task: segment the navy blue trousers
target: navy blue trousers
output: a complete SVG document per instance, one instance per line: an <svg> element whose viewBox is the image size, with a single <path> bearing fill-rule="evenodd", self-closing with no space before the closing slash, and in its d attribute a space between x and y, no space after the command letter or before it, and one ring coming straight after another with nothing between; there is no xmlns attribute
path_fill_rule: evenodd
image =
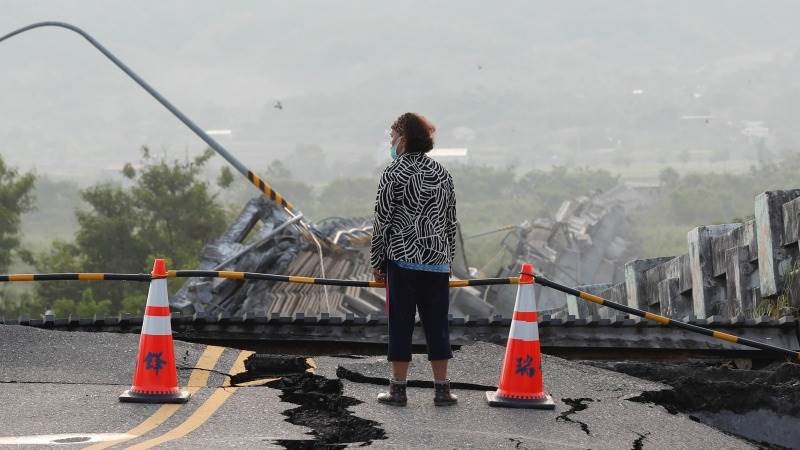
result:
<svg viewBox="0 0 800 450"><path fill-rule="evenodd" d="M449 335L449 274L405 269L390 261L387 266L386 277L388 292L389 342L388 361L410 361L412 353L412 338L415 322L415 314L418 309L425 334L429 360L440 360L452 358Z"/></svg>

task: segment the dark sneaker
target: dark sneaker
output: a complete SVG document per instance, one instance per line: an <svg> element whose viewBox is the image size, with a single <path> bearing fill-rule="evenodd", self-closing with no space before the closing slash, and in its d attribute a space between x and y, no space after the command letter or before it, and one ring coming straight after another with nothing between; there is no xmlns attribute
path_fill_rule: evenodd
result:
<svg viewBox="0 0 800 450"><path fill-rule="evenodd" d="M443 381L435 381L435 391L434 404L437 406L446 406L455 405L458 400L457 396L453 395L450 391L450 380Z"/></svg>
<svg viewBox="0 0 800 450"><path fill-rule="evenodd" d="M396 406L406 406L407 402L406 387L406 381L400 382L394 380L390 380L389 392L380 393L377 397L378 402L389 405Z"/></svg>

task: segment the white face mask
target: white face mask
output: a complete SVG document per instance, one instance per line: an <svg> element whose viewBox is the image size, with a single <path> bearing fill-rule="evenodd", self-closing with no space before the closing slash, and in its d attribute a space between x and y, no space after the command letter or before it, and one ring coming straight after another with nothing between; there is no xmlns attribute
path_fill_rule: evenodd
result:
<svg viewBox="0 0 800 450"><path fill-rule="evenodd" d="M390 156L392 160L396 160L399 157L398 152L399 148L398 148L400 143L402 139L402 137L401 136L396 138L395 142L391 147L389 151Z"/></svg>

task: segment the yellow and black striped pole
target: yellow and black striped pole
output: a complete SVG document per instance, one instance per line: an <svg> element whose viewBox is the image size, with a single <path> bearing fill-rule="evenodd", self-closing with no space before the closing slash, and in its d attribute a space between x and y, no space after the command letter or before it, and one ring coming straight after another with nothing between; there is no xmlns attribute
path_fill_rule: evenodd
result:
<svg viewBox="0 0 800 450"><path fill-rule="evenodd" d="M800 352L772 345L690 324L607 300L595 295L559 284L540 276L534 276L534 283L557 290L584 300L657 322L663 325L687 330L728 342L783 354L800 361ZM167 278L221 278L235 280L256 280L320 285L377 288L385 287L384 282L321 278L248 272L191 270L170 270ZM43 274L0 274L0 282L68 281L129 281L148 282L152 280L152 275L145 273L134 274L112 273L47 273ZM520 277L478 279L452 280L448 284L452 288L472 286L503 285L520 285Z"/></svg>
<svg viewBox="0 0 800 450"><path fill-rule="evenodd" d="M189 270L168 271L168 277L189 278L221 278L237 280L262 280L306 284L375 288L385 287L385 283L377 281L363 281L339 279L306 277L247 272L217 271ZM450 288L473 286L496 285L508 285L519 284L519 277L507 277L503 278L469 279L465 280L450 280Z"/></svg>
<svg viewBox="0 0 800 450"><path fill-rule="evenodd" d="M271 199L277 204L291 211L295 210L294 205L287 200L279 193L272 188L267 182L248 169L245 175L250 182L260 190L261 190L263 194Z"/></svg>
<svg viewBox="0 0 800 450"><path fill-rule="evenodd" d="M683 329L732 343L775 352L789 356L800 362L800 352L744 338L680 321L634 308L604 299L596 295L581 291L559 284L540 276L534 276L534 283L554 289L587 301L631 314L640 317L657 322L663 325Z"/></svg>
<svg viewBox="0 0 800 450"><path fill-rule="evenodd" d="M109 273L48 273L44 274L6 274L0 275L0 282L21 282L44 281L130 281L149 282L152 278L150 274L131 274Z"/></svg>
<svg viewBox="0 0 800 450"><path fill-rule="evenodd" d="M365 281L325 278L320 278L262 273L229 271L183 270L169 270L167 278L221 278L233 280L256 280L334 286L373 288L380 288L385 287L384 282L374 281ZM152 278L150 274L90 273L47 273L43 274L8 274L0 275L0 282L66 281L132 281L149 282ZM449 282L451 288L492 285L512 285L521 283L519 277L507 277L505 278L496 278L453 280Z"/></svg>

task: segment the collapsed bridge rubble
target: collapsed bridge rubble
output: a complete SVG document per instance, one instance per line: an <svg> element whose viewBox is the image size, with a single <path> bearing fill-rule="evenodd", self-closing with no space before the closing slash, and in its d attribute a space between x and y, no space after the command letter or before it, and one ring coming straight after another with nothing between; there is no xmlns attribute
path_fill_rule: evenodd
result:
<svg viewBox="0 0 800 450"><path fill-rule="evenodd" d="M795 314L800 308L800 267L798 240L800 233L800 190L764 192L755 198L755 218L744 223L701 226L687 232L687 254L650 259L630 260L633 243L629 241L628 211L644 206L658 190L620 185L612 189L565 202L555 216L521 223L503 238L499 250L506 260L494 277L517 276L521 262L530 262L545 276L616 303L680 321L781 343L786 348L799 348L800 326ZM295 338L379 343L385 341L385 292L381 289L238 280L197 279L191 279L171 298L172 309L181 313L181 321L195 316L194 324L183 330L190 336L207 333L236 340L257 333L264 340L281 340L277 330ZM371 229L370 218L330 218L303 229L294 225L299 220L288 216L263 197L251 199L223 236L203 249L201 269L258 272L363 280L371 276L368 260ZM689 340L675 329L665 330L658 324L536 285L541 325L561 341L569 334L569 352L583 347L693 349L719 351L739 350L736 345L712 343L705 339ZM464 343L474 339L503 340L497 332L510 318L515 292L498 286L471 286L450 290L452 325ZM485 276L468 265L460 231L453 276L464 279Z"/></svg>
<svg viewBox="0 0 800 450"><path fill-rule="evenodd" d="M689 253L680 256L630 261L621 265L620 248L629 244L619 234L627 233L626 206L637 204L625 195L647 199L648 194L624 186L564 203L555 218L541 218L515 227L502 241L499 252L511 262L500 266L498 279L512 279L519 272L518 263L532 261L541 269L537 282L542 339L549 351L577 356L601 348L607 355L634 350L655 355L656 351L716 355L738 353L738 357L769 358L777 354L743 350L736 342L758 341L785 349L799 348L800 324L795 316L800 296L797 248L799 197L800 191L765 192L756 198L756 218L746 223L699 227L688 232ZM387 319L384 309L384 290L367 287L370 218L332 218L310 225L298 223L303 217L289 215L262 197L252 199L222 237L204 248L201 270L177 270L190 279L171 299L173 329L183 339L200 342L235 342L257 347L279 342L289 345L318 342L384 345ZM458 288L451 290L451 336L455 346L479 340L500 343L506 339L511 315L504 310L514 291L487 285L455 282ZM70 330L133 332L142 325L142 319L123 313L116 317L105 316L32 319L21 315L17 321L0 317L0 323ZM454 269L456 277L473 279L485 276L468 265L461 234ZM578 281L602 278L610 274L615 283L581 285ZM759 284L765 279L778 289L774 295L763 295ZM683 322L692 334L663 324ZM413 338L416 345L424 342L418 327ZM339 283L317 283L317 279L330 277ZM98 274L43 274L65 276L91 275L93 281ZM139 281L145 274L127 274ZM717 340L704 339L712 331ZM548 277L568 279L561 283ZM577 290L558 283L576 285Z"/></svg>
<svg viewBox="0 0 800 450"><path fill-rule="evenodd" d="M250 200L222 235L203 249L199 269L270 273L361 280L370 278L369 253L372 225L372 218L329 218L305 227L298 225L302 217L292 217L263 195ZM512 229L502 241L497 256L507 263L492 277L516 276L521 262L532 262L536 268L570 284L591 284L622 279L623 265L631 247L626 209L633 207L650 193L620 184L606 192L599 192L564 202L555 217L526 221ZM226 316L259 315L315 316L325 313L335 316L353 315L359 317L383 314L386 291L371 288L319 286L245 280L190 279L170 300L171 307L179 312ZM451 290L451 314L456 317L484 318L511 315L514 303L514 291L497 287L472 286ZM461 279L475 277L477 270L469 266L460 229L458 230L456 256L452 266L454 276ZM540 296L563 298L563 294L541 290Z"/></svg>

